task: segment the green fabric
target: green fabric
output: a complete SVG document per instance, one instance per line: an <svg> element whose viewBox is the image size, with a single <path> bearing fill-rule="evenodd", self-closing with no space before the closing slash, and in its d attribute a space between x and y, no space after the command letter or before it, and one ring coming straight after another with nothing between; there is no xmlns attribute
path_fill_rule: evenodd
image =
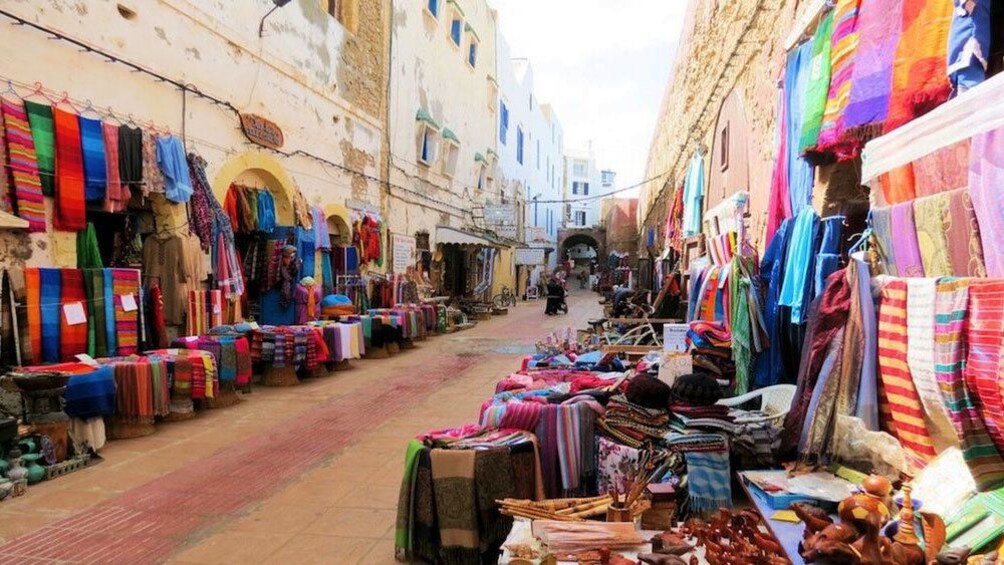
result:
<svg viewBox="0 0 1004 565"><path fill-rule="evenodd" d="M750 376L752 365L752 334L749 299L750 287L750 280L744 273L740 263L743 259L737 255L732 258L732 271L730 275L730 294L732 345L732 357L735 364L735 382L733 394L737 396L749 392Z"/></svg>
<svg viewBox="0 0 1004 565"><path fill-rule="evenodd" d="M103 268L103 266L95 230L93 223L88 222L86 228L77 232L77 268L82 269Z"/></svg>
<svg viewBox="0 0 1004 565"><path fill-rule="evenodd" d="M88 321L88 355L95 358L107 357L106 320L104 304L104 269L85 269L83 278L87 297Z"/></svg>
<svg viewBox="0 0 1004 565"><path fill-rule="evenodd" d="M408 444L406 448L404 473L399 496L395 534L395 553L402 559L406 559L412 555L411 540L412 496L413 492L415 471L419 454L424 447L422 443L413 439Z"/></svg>
<svg viewBox="0 0 1004 565"><path fill-rule="evenodd" d="M822 20L813 39L809 78L805 100L805 111L803 119L799 149L800 154L808 148L813 147L817 144L829 91L831 72L831 43L833 23L833 12L831 9Z"/></svg>
<svg viewBox="0 0 1004 565"><path fill-rule="evenodd" d="M54 196L55 177L54 120L51 106L26 100L25 109L29 120L36 156L43 193L46 196Z"/></svg>

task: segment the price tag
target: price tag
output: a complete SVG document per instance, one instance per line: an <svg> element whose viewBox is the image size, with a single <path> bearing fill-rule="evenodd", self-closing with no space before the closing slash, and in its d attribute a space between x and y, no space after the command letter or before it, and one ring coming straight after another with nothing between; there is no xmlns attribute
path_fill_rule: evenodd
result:
<svg viewBox="0 0 1004 565"><path fill-rule="evenodd" d="M136 311L138 307L135 297L133 293L126 294L120 295L121 304L124 311L129 312Z"/></svg>
<svg viewBox="0 0 1004 565"><path fill-rule="evenodd" d="M684 352L688 351L687 334L689 330L689 324L676 324L668 323L663 325L663 334L664 351L669 352Z"/></svg>
<svg viewBox="0 0 1004 565"><path fill-rule="evenodd" d="M259 330L260 328L259 324L256 322L251 322L250 321L249 326L252 330Z"/></svg>
<svg viewBox="0 0 1004 565"><path fill-rule="evenodd" d="M74 302L63 305L63 310L66 323L71 326L83 324L87 322L86 313L82 302Z"/></svg>
<svg viewBox="0 0 1004 565"><path fill-rule="evenodd" d="M94 367L99 367L98 363L90 356L87 354L79 354L75 356L81 363Z"/></svg>

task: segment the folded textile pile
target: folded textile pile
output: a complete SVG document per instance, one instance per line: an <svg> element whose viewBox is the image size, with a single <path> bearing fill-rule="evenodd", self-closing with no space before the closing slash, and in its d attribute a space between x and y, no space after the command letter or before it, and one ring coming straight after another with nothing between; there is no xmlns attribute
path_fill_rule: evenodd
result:
<svg viewBox="0 0 1004 565"><path fill-rule="evenodd" d="M727 348L731 347L732 336L724 322L714 321L695 320L690 323L690 329L687 336L695 347L722 347Z"/></svg>
<svg viewBox="0 0 1004 565"><path fill-rule="evenodd" d="M670 415L668 409L658 409L646 408L630 402L622 394L611 398L608 403L605 413L596 423L598 429L601 434L628 446L638 448L648 440L659 440L669 431Z"/></svg>
<svg viewBox="0 0 1004 565"><path fill-rule="evenodd" d="M64 410L69 417L83 420L103 416L108 416L114 413L116 397L116 384L114 370L110 367L102 367L89 373L73 375L69 380L64 392L65 404Z"/></svg>
<svg viewBox="0 0 1004 565"><path fill-rule="evenodd" d="M219 377L214 356L207 351L183 349L161 349L148 351L146 355L151 361L156 359L165 361L167 365L167 373L170 377L171 387L171 399L208 399L215 398L220 388Z"/></svg>
<svg viewBox="0 0 1004 565"><path fill-rule="evenodd" d="M708 406L693 406L685 404L676 404L671 407L673 415L673 428L680 431L695 430L709 430L726 432L734 435L738 429L734 416L730 414L729 407L716 404Z"/></svg>

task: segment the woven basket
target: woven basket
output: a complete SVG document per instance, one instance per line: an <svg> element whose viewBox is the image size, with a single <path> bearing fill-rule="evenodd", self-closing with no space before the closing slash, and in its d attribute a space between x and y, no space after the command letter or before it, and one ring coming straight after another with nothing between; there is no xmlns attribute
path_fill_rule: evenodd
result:
<svg viewBox="0 0 1004 565"><path fill-rule="evenodd" d="M291 366L277 367L269 365L265 370L263 382L264 386L277 387L283 387L294 386L299 384L295 368Z"/></svg>
<svg viewBox="0 0 1004 565"><path fill-rule="evenodd" d="M152 435L155 431L154 420L152 416L143 419L137 422L129 422L121 420L115 416L111 416L108 420L106 428L106 434L108 439L130 439Z"/></svg>

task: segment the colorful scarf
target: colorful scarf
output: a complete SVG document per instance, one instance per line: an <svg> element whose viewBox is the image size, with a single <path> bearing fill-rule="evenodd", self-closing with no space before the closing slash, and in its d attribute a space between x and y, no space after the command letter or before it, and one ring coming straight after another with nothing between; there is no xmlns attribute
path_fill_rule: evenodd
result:
<svg viewBox="0 0 1004 565"><path fill-rule="evenodd" d="M891 208L887 207L873 207L870 214L869 222L873 232L873 236L876 244L878 254L885 269L886 274L895 275L899 274L896 268L895 252L893 245Z"/></svg>
<svg viewBox="0 0 1004 565"><path fill-rule="evenodd" d="M14 207L11 198L13 193L12 188L12 172L8 163L8 153L6 147L5 135L0 131L0 210L7 213L14 213ZM3 123L3 118L2 105L0 105L0 127Z"/></svg>
<svg viewBox="0 0 1004 565"><path fill-rule="evenodd" d="M947 238L947 231L944 221L949 218L949 193L942 193L915 200L913 204L918 246L921 257L925 275L929 277L947 276L955 274L950 262L949 245Z"/></svg>
<svg viewBox="0 0 1004 565"><path fill-rule="evenodd" d="M56 176L55 213L53 223L56 229L67 231L77 231L86 227L86 214L85 207L83 157L82 153L80 127L77 115L55 107L53 111L55 134L56 160Z"/></svg>
<svg viewBox="0 0 1004 565"><path fill-rule="evenodd" d="M901 30L893 64L891 97L890 95L888 118L885 123L885 132L890 131L937 107L949 98L951 89L947 76L947 66L945 54L954 5L946 0L912 0L903 4Z"/></svg>
<svg viewBox="0 0 1004 565"><path fill-rule="evenodd" d="M967 187L948 192L948 214L944 219L945 235L948 246L948 257L953 275L965 277L986 277L979 228Z"/></svg>
<svg viewBox="0 0 1004 565"><path fill-rule="evenodd" d="M105 201L106 193L108 182L108 168L104 143L103 126L101 120L85 118L82 115L79 119L83 168L85 179L85 200L90 201Z"/></svg>
<svg viewBox="0 0 1004 565"><path fill-rule="evenodd" d="M25 115L21 119L25 119L25 127L30 122L30 134L33 141L33 149L34 157L33 161L37 161L37 171L41 181L41 191L44 196L53 196L55 192L55 155L55 140L53 114L53 108L49 105L26 100L23 103L24 107L21 113ZM28 131L27 126L24 131ZM20 103L18 107L20 111Z"/></svg>
<svg viewBox="0 0 1004 565"><path fill-rule="evenodd" d="M107 352L108 356L114 356L118 355L118 340L115 315L116 313L114 296L114 284L113 269L103 269L103 297L105 328Z"/></svg>
<svg viewBox="0 0 1004 565"><path fill-rule="evenodd" d="M102 132L105 150L107 186L105 193L106 198L104 205L104 211L114 213L123 211L126 207L128 200L129 192L128 188L123 186L119 168L119 135L118 126L105 122L102 126Z"/></svg>
<svg viewBox="0 0 1004 565"><path fill-rule="evenodd" d="M39 298L41 306L41 341L40 346L42 354L42 362L53 363L59 362L61 357L60 344L60 329L63 318L63 314L61 306L61 278L60 269L50 268L39 268L40 288Z"/></svg>
<svg viewBox="0 0 1004 565"><path fill-rule="evenodd" d="M811 70L813 43L805 43L789 52L784 81L785 86L787 115L785 122L787 126L788 176L788 187L790 198L790 210L794 212L812 204L812 191L814 179L814 169L802 155L800 142L803 122L806 111L806 92Z"/></svg>
<svg viewBox="0 0 1004 565"><path fill-rule="evenodd" d="M914 180L914 190L917 197L928 196L961 188L968 187L968 175L970 159L971 143L969 138L950 146L944 147L915 160L911 164Z"/></svg>
<svg viewBox="0 0 1004 565"><path fill-rule="evenodd" d="M103 265L95 229L93 223L88 222L86 228L77 233L77 267L81 269L89 269L93 268L100 269Z"/></svg>
<svg viewBox="0 0 1004 565"><path fill-rule="evenodd" d="M0 103L5 135L6 154L0 157L8 159L0 165L10 164L9 178L7 171L3 171L4 177L12 179L13 183L18 215L29 223L29 233L44 232L46 228L43 192L33 134L28 125L28 116L20 104L3 99Z"/></svg>
<svg viewBox="0 0 1004 565"><path fill-rule="evenodd" d="M907 365L924 410L927 427L936 448L939 452L950 447L958 447L958 442L947 413L935 372L936 278L913 278L907 280L908 289L907 300Z"/></svg>
<svg viewBox="0 0 1004 565"><path fill-rule="evenodd" d="M992 43L992 1L953 0L954 10L948 41L947 69L951 83L957 93L967 90L985 80L989 57L988 53Z"/></svg>
<svg viewBox="0 0 1004 565"><path fill-rule="evenodd" d="M892 245L896 263L898 276L917 277L926 275L924 269L917 238L917 230L915 226L913 204L912 202L905 202L891 207L891 219Z"/></svg>
<svg viewBox="0 0 1004 565"><path fill-rule="evenodd" d="M831 42L831 50L830 85L818 139L818 145L815 151L822 152L832 152L839 161L854 157L840 142L844 133L845 111L850 99L851 81L859 38L857 32L859 7L861 0L837 0L833 13L833 28Z"/></svg>
<svg viewBox="0 0 1004 565"><path fill-rule="evenodd" d="M753 340L750 313L750 305L749 300L751 289L751 280L745 276L740 262L749 260L737 255L733 257L731 266L732 272L729 282L729 287L731 314L731 333L732 357L736 366L736 374L732 393L737 396L745 394L749 391L750 385L753 353L752 352ZM752 266L748 266L748 270L752 270Z"/></svg>
<svg viewBox="0 0 1004 565"><path fill-rule="evenodd" d="M1004 127L998 129L978 134L972 138L971 158L968 183L971 200L979 225L979 231L983 245L983 256L988 277L1004 277L1004 246L1000 245L1004 238L1004 207L1000 206L1004 199Z"/></svg>
<svg viewBox="0 0 1004 565"><path fill-rule="evenodd" d="M88 355L95 358L104 357L108 355L107 347L106 322L104 303L104 274L103 269L99 268L94 269L84 268L84 283L87 302L88 326Z"/></svg>
<svg viewBox="0 0 1004 565"><path fill-rule="evenodd" d="M134 424L153 423L154 409L152 381L148 362L144 360L136 362L117 362L113 364L117 389L116 400L116 412L114 419L122 422Z"/></svg>
<svg viewBox="0 0 1004 565"><path fill-rule="evenodd" d="M908 354L907 307L907 282L901 278L884 281L879 309L878 341L878 363L879 375L891 420L887 422L892 433L915 459L914 463L919 467L934 458L937 454L928 431L919 395L912 379L907 360Z"/></svg>
<svg viewBox="0 0 1004 565"><path fill-rule="evenodd" d="M688 451L684 453L687 466L687 480L691 509L696 512L708 512L723 508L732 508L729 450L725 449L720 451Z"/></svg>
<svg viewBox="0 0 1004 565"><path fill-rule="evenodd" d="M440 532L437 520L437 506L433 475L431 454L433 450L426 447L419 452L416 465L412 498L412 505L413 509L410 524L409 548L413 559L434 563L439 561Z"/></svg>
<svg viewBox="0 0 1004 565"><path fill-rule="evenodd" d="M89 326L87 322L72 325L68 323L66 312L60 311L60 357L62 361L74 361L77 354L86 353L88 349L88 330ZM86 315L87 309L87 295L85 290L82 269L60 269L60 298L61 310L76 303L81 305Z"/></svg>
<svg viewBox="0 0 1004 565"><path fill-rule="evenodd" d="M120 269L110 269L112 281L114 300L114 317L117 340L117 354L122 356L131 355L137 353L139 342L139 308L126 312L122 304L122 296L132 294L137 306L141 303L142 297L140 292L141 278L139 269Z"/></svg>
<svg viewBox="0 0 1004 565"><path fill-rule="evenodd" d="M791 323L796 325L804 322L808 301L807 292L811 279L810 274L813 269L816 236L819 225L819 216L811 206L804 206L796 217L787 254L784 278L778 304L791 307Z"/></svg>
<svg viewBox="0 0 1004 565"><path fill-rule="evenodd" d="M209 203L212 213L213 224L212 231L212 241L217 244L211 245L212 251L212 264L218 287L229 300L243 295L245 290L244 277L234 243L233 227L227 214L213 195L205 171L206 161L197 155L191 153L188 157L188 165L193 191L200 190L204 192L206 196L205 201Z"/></svg>
<svg viewBox="0 0 1004 565"><path fill-rule="evenodd" d="M966 335L969 351L965 367L965 377L969 390L974 393L982 410L981 415L998 451L1004 450L1004 401L999 383L1002 372L1002 345L1004 341L1004 280L974 280L970 283L969 296L968 326Z"/></svg>
<svg viewBox="0 0 1004 565"><path fill-rule="evenodd" d="M432 472L440 540L440 562L446 565L461 565L479 562L479 552L478 516L476 500L475 469L477 452L473 450L459 450L433 449L431 453Z"/></svg>
<svg viewBox="0 0 1004 565"><path fill-rule="evenodd" d="M536 430L536 435L540 443L542 472L545 495L549 498L559 497L561 490L559 486L557 465L559 456L558 434L557 430L558 424L558 406L548 405L542 408Z"/></svg>
<svg viewBox="0 0 1004 565"><path fill-rule="evenodd" d="M858 40L851 80L850 98L845 113L845 137L852 150L852 156L856 156L867 141L881 134L888 116L893 74L893 67L903 21L903 0L862 0L858 18Z"/></svg>
<svg viewBox="0 0 1004 565"><path fill-rule="evenodd" d="M581 448L580 438L587 432L581 424L586 412L592 412L587 406L580 404L558 406L557 421L558 457L560 474L563 489L568 493L579 489L583 462L583 454Z"/></svg>
<svg viewBox="0 0 1004 565"><path fill-rule="evenodd" d="M158 166L158 161L157 136L145 130L142 134L142 163L143 185L142 192L144 196L148 196L153 193L163 194L165 190L164 178Z"/></svg>
<svg viewBox="0 0 1004 565"><path fill-rule="evenodd" d="M989 435L980 414L978 396L974 397L967 386L964 376L966 361L965 329L968 312L969 282L963 279L940 279L936 287L935 365L937 378L948 413L962 447L963 455L980 491L996 489L1004 483L1004 461Z"/></svg>
<svg viewBox="0 0 1004 565"><path fill-rule="evenodd" d="M830 11L823 18L819 24L812 41L811 58L805 105L805 112L801 129L799 153L803 154L806 150L817 145L818 140L826 105L831 76L831 55L834 15L834 11Z"/></svg>

